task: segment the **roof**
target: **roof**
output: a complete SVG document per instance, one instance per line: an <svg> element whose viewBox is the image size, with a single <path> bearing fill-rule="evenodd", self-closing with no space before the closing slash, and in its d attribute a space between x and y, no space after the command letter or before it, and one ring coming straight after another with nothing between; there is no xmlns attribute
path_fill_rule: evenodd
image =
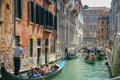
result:
<svg viewBox="0 0 120 80"><path fill-rule="evenodd" d="M109 11L110 9L106 7L90 7L84 10L102 10Z"/></svg>

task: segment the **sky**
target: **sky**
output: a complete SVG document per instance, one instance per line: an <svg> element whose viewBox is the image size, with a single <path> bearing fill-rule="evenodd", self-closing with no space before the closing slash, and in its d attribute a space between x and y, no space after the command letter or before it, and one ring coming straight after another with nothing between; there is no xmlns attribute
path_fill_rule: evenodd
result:
<svg viewBox="0 0 120 80"><path fill-rule="evenodd" d="M110 8L111 6L111 4L112 0L81 0L81 1L83 5L84 7L84 5L88 5L90 7L106 7Z"/></svg>

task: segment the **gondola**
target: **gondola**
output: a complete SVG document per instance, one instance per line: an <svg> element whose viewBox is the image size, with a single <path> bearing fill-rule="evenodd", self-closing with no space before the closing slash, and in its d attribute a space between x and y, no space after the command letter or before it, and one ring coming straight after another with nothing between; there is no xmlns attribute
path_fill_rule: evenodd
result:
<svg viewBox="0 0 120 80"><path fill-rule="evenodd" d="M69 60L77 58L79 55L77 52L73 54L69 53L67 56L67 60Z"/></svg>
<svg viewBox="0 0 120 80"><path fill-rule="evenodd" d="M18 76L14 76L14 75L6 71L5 67L3 66L5 65L2 65L1 70L1 79L4 80L51 80L52 76L53 77L60 72L63 68L65 64L66 60L62 60L60 63L56 64L55 64L58 68L56 70L51 73L47 74L43 76L40 76L36 78L29 78L26 76L23 77L22 75L22 77Z"/></svg>
<svg viewBox="0 0 120 80"><path fill-rule="evenodd" d="M93 54L92 55L88 55L84 57L84 61L85 63L94 64L95 62L95 58Z"/></svg>
<svg viewBox="0 0 120 80"><path fill-rule="evenodd" d="M84 58L84 62L86 63L93 64L95 63L95 60L85 60Z"/></svg>

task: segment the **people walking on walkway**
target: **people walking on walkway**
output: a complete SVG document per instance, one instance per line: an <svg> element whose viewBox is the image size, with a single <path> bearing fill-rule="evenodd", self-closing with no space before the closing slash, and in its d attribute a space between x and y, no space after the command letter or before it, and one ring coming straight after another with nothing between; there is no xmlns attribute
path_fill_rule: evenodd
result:
<svg viewBox="0 0 120 80"><path fill-rule="evenodd" d="M21 43L18 43L16 47L14 49L13 47L14 53L14 74L16 77L19 73L21 63L20 57L21 55L22 57L21 58L25 58L24 57L23 51L21 47Z"/></svg>

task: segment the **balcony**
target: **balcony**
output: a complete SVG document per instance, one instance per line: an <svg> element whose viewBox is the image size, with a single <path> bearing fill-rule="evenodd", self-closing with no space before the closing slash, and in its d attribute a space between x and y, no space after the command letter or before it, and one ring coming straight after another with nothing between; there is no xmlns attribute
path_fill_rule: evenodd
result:
<svg viewBox="0 0 120 80"><path fill-rule="evenodd" d="M71 1L69 0L61 0L65 5L69 3Z"/></svg>
<svg viewBox="0 0 120 80"><path fill-rule="evenodd" d="M53 27L48 25L47 24L44 28L44 31L52 32Z"/></svg>
<svg viewBox="0 0 120 80"><path fill-rule="evenodd" d="M66 6L73 14L77 13L77 6L75 2L76 1L70 0L68 4L66 4Z"/></svg>

